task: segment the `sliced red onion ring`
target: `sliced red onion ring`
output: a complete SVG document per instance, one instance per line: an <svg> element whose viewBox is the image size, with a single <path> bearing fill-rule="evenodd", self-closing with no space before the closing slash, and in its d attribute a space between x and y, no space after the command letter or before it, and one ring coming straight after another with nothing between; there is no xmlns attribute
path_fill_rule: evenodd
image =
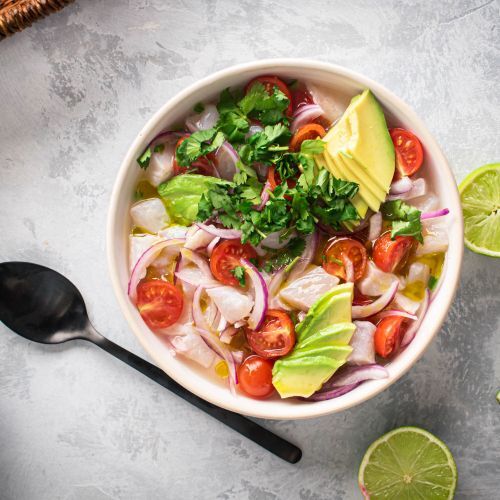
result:
<svg viewBox="0 0 500 500"><path fill-rule="evenodd" d="M132 271L128 285L128 294L133 303L136 303L137 297L136 288L140 281L145 275L147 269L158 256L163 249L178 246L180 248L184 243L186 239L167 239L154 244L145 251L138 259Z"/></svg>
<svg viewBox="0 0 500 500"><path fill-rule="evenodd" d="M209 266L205 259L198 253L188 249L182 247L181 251L181 255L186 259L192 262L201 270L208 280L213 280L213 276Z"/></svg>
<svg viewBox="0 0 500 500"><path fill-rule="evenodd" d="M384 309L394 298L399 286L399 281L394 281L390 286L385 293L378 298L378 299L367 305L353 306L352 309L352 317L355 319L362 318L366 318L374 315L378 313Z"/></svg>
<svg viewBox="0 0 500 500"><path fill-rule="evenodd" d="M207 232L214 236L219 237L225 239L241 239L241 231L237 230L218 228L212 225L208 225L201 223L196 223L197 226Z"/></svg>
<svg viewBox="0 0 500 500"><path fill-rule="evenodd" d="M234 176L237 171L236 165L239 160L239 155L233 147L229 142L225 141L220 147L215 154L215 156L217 163L217 168L221 178L226 179L224 180L232 181Z"/></svg>
<svg viewBox="0 0 500 500"><path fill-rule="evenodd" d="M377 212L369 218L369 227L368 240L373 241L379 237L382 231L382 227L383 221L381 212Z"/></svg>
<svg viewBox="0 0 500 500"><path fill-rule="evenodd" d="M342 254L341 258L344 266L346 276L345 281L353 283L354 281L355 274L354 273L354 266L352 261L347 255L343 254Z"/></svg>
<svg viewBox="0 0 500 500"><path fill-rule="evenodd" d="M409 177L405 176L398 180L394 181L391 185L389 193L391 195L400 195L408 192L412 189L413 185L413 181Z"/></svg>
<svg viewBox="0 0 500 500"><path fill-rule="evenodd" d="M203 292L203 286L198 286L194 294L193 298L192 309L193 319L195 324L197 328L201 328L208 331L211 330L211 325L209 325L201 308L200 299L201 301L201 296Z"/></svg>
<svg viewBox="0 0 500 500"><path fill-rule="evenodd" d="M308 104L310 105L305 105L299 108L294 115L294 118L291 124L290 129L291 132L294 133L301 127L311 122L323 114L323 109L317 104Z"/></svg>
<svg viewBox="0 0 500 500"><path fill-rule="evenodd" d="M328 382L326 382L321 391L322 393L325 386L328 391L331 388L348 386L368 380L388 378L389 374L387 370L384 366L377 364L368 364L370 365L354 366L347 366L336 372Z"/></svg>
<svg viewBox="0 0 500 500"><path fill-rule="evenodd" d="M219 237L215 237L207 247L206 249L208 256L212 256L211 255L215 247L219 242L221 238Z"/></svg>
<svg viewBox="0 0 500 500"><path fill-rule="evenodd" d="M423 220L440 217L444 216L450 213L448 208L445 208L440 210L424 213L421 216L421 220Z"/></svg>
<svg viewBox="0 0 500 500"><path fill-rule="evenodd" d="M386 310L377 314L377 319L381 319L386 317L397 316L403 317L414 321L418 319L416 315L411 314L405 311L399 310Z"/></svg>
<svg viewBox="0 0 500 500"><path fill-rule="evenodd" d="M271 185L270 184L267 180L263 187L261 194L261 202L256 208L256 210L261 211L269 200L270 196Z"/></svg>
<svg viewBox="0 0 500 500"><path fill-rule="evenodd" d="M306 237L305 247L300 259L294 266L290 273L289 280L292 281L303 273L306 269L313 259L316 251L319 239L318 231L315 231Z"/></svg>
<svg viewBox="0 0 500 500"><path fill-rule="evenodd" d="M229 349L218 339L214 335L208 331L200 328L196 328L200 335L210 348L219 356L223 358L226 363L228 367L229 373L229 382L230 388L232 393L235 394L235 387L238 382L236 364L230 349Z"/></svg>
<svg viewBox="0 0 500 500"><path fill-rule="evenodd" d="M399 199L404 200L408 200L422 196L426 194L426 182L424 178L419 178L412 181L413 185L410 190L404 193L400 194L389 194L386 199L389 200L394 200Z"/></svg>
<svg viewBox="0 0 500 500"><path fill-rule="evenodd" d="M177 141L181 137L188 135L186 132L178 131L165 131L161 132L157 135L150 141L145 149L149 148L157 144L159 144L171 139Z"/></svg>
<svg viewBox="0 0 500 500"><path fill-rule="evenodd" d="M351 391L357 387L360 383L353 384L341 387L335 388L329 391L323 392L318 392L310 396L307 400L312 401L321 401L333 399L341 396Z"/></svg>
<svg viewBox="0 0 500 500"><path fill-rule="evenodd" d="M427 288L424 298L417 313L417 318L415 322L411 324L404 334L401 344L401 348L406 347L412 341L416 334L422 322L430 303L430 292Z"/></svg>
<svg viewBox="0 0 500 500"><path fill-rule="evenodd" d="M262 324L268 308L268 289L265 281L262 275L253 264L246 259L241 259L241 262L253 285L254 291L254 306L247 321L250 328L254 330L258 330Z"/></svg>

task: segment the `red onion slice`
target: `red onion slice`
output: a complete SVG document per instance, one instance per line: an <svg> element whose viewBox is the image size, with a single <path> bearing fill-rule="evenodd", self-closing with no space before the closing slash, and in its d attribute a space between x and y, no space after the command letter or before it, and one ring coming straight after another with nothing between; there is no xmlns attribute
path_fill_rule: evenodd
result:
<svg viewBox="0 0 500 500"><path fill-rule="evenodd" d="M167 239L154 244L141 255L137 261L132 271L128 285L128 294L133 303L136 303L137 297L136 288L140 281L146 274L147 267L149 267L158 256L162 250L166 248L179 246L179 250L184 243L186 239Z"/></svg>
<svg viewBox="0 0 500 500"><path fill-rule="evenodd" d="M215 156L217 163L217 168L221 178L226 179L224 180L232 181L234 176L237 172L237 168L236 166L239 159L239 155L233 147L229 142L225 141L220 147L215 154Z"/></svg>
<svg viewBox="0 0 500 500"><path fill-rule="evenodd" d="M207 247L206 250L209 257L210 257L215 247L219 242L222 239L219 237L215 237Z"/></svg>
<svg viewBox="0 0 500 500"><path fill-rule="evenodd" d="M323 401L333 399L341 396L351 391L357 387L361 383L356 383L354 384L345 386L332 389L332 390L324 392L318 392L310 396L307 400L312 401Z"/></svg>
<svg viewBox="0 0 500 500"><path fill-rule="evenodd" d="M421 220L425 220L428 219L441 217L446 215L450 213L448 208L445 208L440 210L424 213L421 216Z"/></svg>
<svg viewBox="0 0 500 500"><path fill-rule="evenodd" d="M308 104L310 105L305 105L299 108L294 115L294 117L290 127L290 132L294 133L300 128L305 125L311 122L323 114L323 109L319 105L315 104Z"/></svg>
<svg viewBox="0 0 500 500"><path fill-rule="evenodd" d="M257 207L256 205L256 210L261 211L269 200L270 196L271 186L268 180L266 182L263 187L261 194L261 202Z"/></svg>
<svg viewBox="0 0 500 500"><path fill-rule="evenodd" d="M355 274L354 273L354 266L352 261L347 255L343 254L342 254L341 258L344 265L345 273L346 276L344 281L353 283L354 281Z"/></svg>
<svg viewBox="0 0 500 500"><path fill-rule="evenodd" d="M246 259L241 259L241 262L253 285L254 291L254 305L247 322L250 328L254 330L258 330L264 320L268 306L268 289L265 281L262 275L253 264Z"/></svg>
<svg viewBox="0 0 500 500"><path fill-rule="evenodd" d="M306 269L313 259L316 251L319 239L318 231L314 231L314 232L307 236L304 251L300 259L294 266L290 273L289 280L292 281L303 273Z"/></svg>
<svg viewBox="0 0 500 500"><path fill-rule="evenodd" d="M391 185L389 193L391 195L400 195L408 192L412 189L413 185L412 181L409 177L405 176L398 180L394 181Z"/></svg>
<svg viewBox="0 0 500 500"><path fill-rule="evenodd" d="M349 386L355 384L368 380L381 379L386 378L390 375L384 366L377 364L368 364L370 365L356 366L347 366L336 372L330 380L325 384L328 388Z"/></svg>
<svg viewBox="0 0 500 500"><path fill-rule="evenodd" d="M430 303L430 291L427 289L423 300L417 313L417 318L415 322L411 324L404 334L401 344L401 348L406 347L412 341L416 334L422 322Z"/></svg>
<svg viewBox="0 0 500 500"><path fill-rule="evenodd" d="M383 223L382 215L379 211L370 217L369 222L369 227L368 240L373 241L379 237L382 231L382 227Z"/></svg>
<svg viewBox="0 0 500 500"><path fill-rule="evenodd" d="M208 331L200 328L196 328L200 335L209 347L219 356L223 358L226 363L228 367L229 373L229 383L231 392L235 395L235 387L238 383L236 365L235 361L231 352L224 344L211 333Z"/></svg>
<svg viewBox="0 0 500 500"><path fill-rule="evenodd" d="M201 328L205 330L211 330L211 325L209 325L201 308L200 299L201 301L201 296L203 292L203 286L198 286L195 292L193 297L192 310L193 319L195 324L197 328Z"/></svg>
<svg viewBox="0 0 500 500"><path fill-rule="evenodd" d="M411 314L405 311L399 310L386 310L377 314L377 319L381 319L386 317L397 316L403 317L414 321L418 319L416 315Z"/></svg>
<svg viewBox="0 0 500 500"><path fill-rule="evenodd" d="M399 286L399 281L394 281L390 286L384 294L380 296L377 300L367 305L355 306L352 307L352 317L355 319L362 318L366 318L374 315L378 313L384 309L394 298Z"/></svg>
<svg viewBox="0 0 500 500"><path fill-rule="evenodd" d="M199 228L216 237L219 237L225 239L241 239L241 231L237 230L218 228L212 225L208 225L201 223L195 223Z"/></svg>

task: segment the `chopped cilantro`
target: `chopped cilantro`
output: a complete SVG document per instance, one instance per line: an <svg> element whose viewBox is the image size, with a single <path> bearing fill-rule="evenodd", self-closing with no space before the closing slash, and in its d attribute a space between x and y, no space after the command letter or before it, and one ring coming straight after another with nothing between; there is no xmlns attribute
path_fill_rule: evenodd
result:
<svg viewBox="0 0 500 500"><path fill-rule="evenodd" d="M148 147L138 159L137 157L137 162L141 168L145 170L148 168L151 157L152 152L150 147Z"/></svg>
<svg viewBox="0 0 500 500"><path fill-rule="evenodd" d="M165 145L163 144L159 144L155 146L153 151L155 152L153 153L163 153L164 149L165 149Z"/></svg>
<svg viewBox="0 0 500 500"><path fill-rule="evenodd" d="M434 290L435 287L438 281L438 278L434 276L431 275L429 278L428 283L428 287L431 291Z"/></svg>
<svg viewBox="0 0 500 500"><path fill-rule="evenodd" d="M224 134L215 128L204 130L202 130L195 132L185 139L176 150L176 159L179 166L188 166L200 157L216 150L221 146L225 139Z"/></svg>
<svg viewBox="0 0 500 500"><path fill-rule="evenodd" d="M325 144L322 140L318 139L314 140L306 140L302 142L300 152L303 154L320 154L324 151L325 145Z"/></svg>
<svg viewBox="0 0 500 500"><path fill-rule="evenodd" d="M193 111L196 113L201 113L205 110L205 106L200 102L197 102L193 108Z"/></svg>
<svg viewBox="0 0 500 500"><path fill-rule="evenodd" d="M399 199L386 202L381 206L381 211L384 219L392 221L391 239L393 239L397 236L413 236L421 243L423 243L421 217L421 211L412 206Z"/></svg>
<svg viewBox="0 0 500 500"><path fill-rule="evenodd" d="M235 268L230 271L238 281L240 284L240 286L244 287L246 283L245 276L245 268L242 266L236 266Z"/></svg>

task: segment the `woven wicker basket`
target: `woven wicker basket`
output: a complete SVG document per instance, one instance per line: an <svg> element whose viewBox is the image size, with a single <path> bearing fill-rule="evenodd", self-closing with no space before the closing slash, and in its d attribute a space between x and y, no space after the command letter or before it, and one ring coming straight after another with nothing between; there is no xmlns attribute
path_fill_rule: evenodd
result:
<svg viewBox="0 0 500 500"><path fill-rule="evenodd" d="M16 32L20 31L29 26L34 22L48 15L61 9L74 0L0 0L0 40Z"/></svg>

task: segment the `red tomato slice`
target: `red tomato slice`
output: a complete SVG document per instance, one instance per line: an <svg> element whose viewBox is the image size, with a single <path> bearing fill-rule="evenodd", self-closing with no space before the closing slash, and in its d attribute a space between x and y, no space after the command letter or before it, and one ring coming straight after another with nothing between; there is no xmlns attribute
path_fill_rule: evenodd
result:
<svg viewBox="0 0 500 500"><path fill-rule="evenodd" d="M246 358L240 366L238 370L238 386L248 395L255 398L265 398L269 396L274 392L274 388L272 384L272 371L273 365L271 361L255 355L253 355Z"/></svg>
<svg viewBox="0 0 500 500"><path fill-rule="evenodd" d="M387 231L380 236L375 242L372 254L372 258L376 265L384 272L394 272L404 267L407 262L412 250L415 248L416 242L415 238L408 236L396 236L394 240L392 240L390 231Z"/></svg>
<svg viewBox="0 0 500 500"><path fill-rule="evenodd" d="M272 309L267 311L263 324L259 330L251 330L247 328L245 331L247 340L250 346L255 353L265 358L270 359L280 357L289 353L295 345L295 332L293 323L287 313L279 310Z"/></svg>
<svg viewBox="0 0 500 500"><path fill-rule="evenodd" d="M367 251L363 244L358 240L351 238L344 237L335 239L326 247L324 254L324 260L322 265L325 271L344 280L347 278L344 262L344 258L348 258L352 263L354 270L354 283L362 278L366 270L367 262Z"/></svg>
<svg viewBox="0 0 500 500"><path fill-rule="evenodd" d="M137 287L137 307L143 319L150 328L155 329L166 328L176 323L181 315L183 307L183 296L180 290L170 283L159 279L141 281Z"/></svg>
<svg viewBox="0 0 500 500"><path fill-rule="evenodd" d="M259 77L255 78L248 83L245 88L245 93L248 93L252 86L257 82L261 83L265 88L269 94L272 94L275 86L287 97L289 101L289 105L286 111L287 116L292 116L292 97L290 91L288 87L282 80L275 76L269 75L264 75Z"/></svg>
<svg viewBox="0 0 500 500"><path fill-rule="evenodd" d="M396 157L396 169L399 177L412 175L420 168L423 162L423 148L418 138L411 132L401 128L394 128L389 131L395 147Z"/></svg>
<svg viewBox="0 0 500 500"><path fill-rule="evenodd" d="M400 316L392 316L382 319L378 324L374 336L375 350L378 355L384 358L387 358L398 350L401 340L403 330L404 318Z"/></svg>
<svg viewBox="0 0 500 500"><path fill-rule="evenodd" d="M290 149L293 151L299 151L302 143L306 140L312 140L324 137L326 133L325 129L320 125L316 123L311 123L301 127L297 131L293 136L290 142Z"/></svg>
<svg viewBox="0 0 500 500"><path fill-rule="evenodd" d="M243 244L238 240L226 240L217 245L213 251L210 260L210 266L212 273L216 279L227 285L238 286L239 282L234 276L231 271L235 268L241 265L241 258L252 259L257 258L257 254L253 247L247 243Z"/></svg>

